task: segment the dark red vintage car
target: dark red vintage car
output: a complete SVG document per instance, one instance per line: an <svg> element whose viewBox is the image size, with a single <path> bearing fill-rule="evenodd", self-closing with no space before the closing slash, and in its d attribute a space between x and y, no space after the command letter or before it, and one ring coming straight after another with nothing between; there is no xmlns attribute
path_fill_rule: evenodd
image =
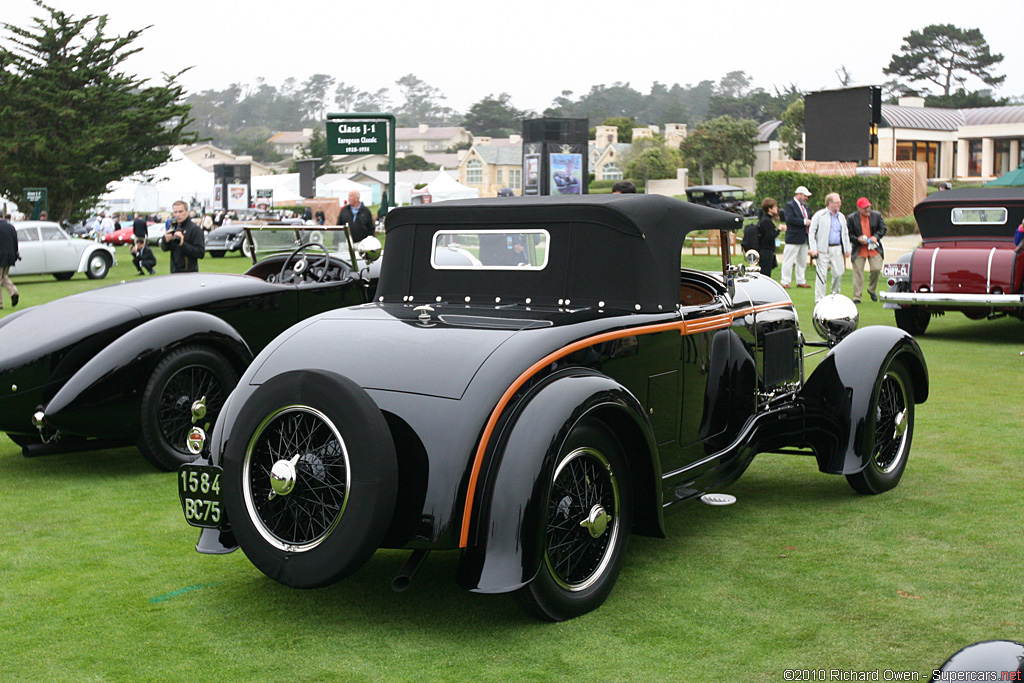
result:
<svg viewBox="0 0 1024 683"><path fill-rule="evenodd" d="M894 309L897 326L914 335L924 334L933 315L941 315L948 311L960 311L973 320L1009 316L1024 318L1024 253L1015 254L1013 236L1024 217L1024 188L971 188L938 192L928 197L915 207L915 215L923 241L919 248L884 267L883 274L888 280L889 291L880 293L885 308Z"/></svg>

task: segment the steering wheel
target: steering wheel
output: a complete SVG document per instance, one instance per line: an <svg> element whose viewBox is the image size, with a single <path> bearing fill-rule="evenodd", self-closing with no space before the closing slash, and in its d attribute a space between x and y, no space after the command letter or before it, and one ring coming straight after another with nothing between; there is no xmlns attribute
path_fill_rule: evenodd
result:
<svg viewBox="0 0 1024 683"><path fill-rule="evenodd" d="M307 242L296 248L283 262L278 278L278 283L295 282L297 277L307 278L306 273L314 266L306 259L306 249L312 247L318 247L324 252L323 263L325 268L315 277L314 282L323 282L329 272L330 254L325 245L321 243ZM295 261L290 278L286 281L285 274L293 261Z"/></svg>

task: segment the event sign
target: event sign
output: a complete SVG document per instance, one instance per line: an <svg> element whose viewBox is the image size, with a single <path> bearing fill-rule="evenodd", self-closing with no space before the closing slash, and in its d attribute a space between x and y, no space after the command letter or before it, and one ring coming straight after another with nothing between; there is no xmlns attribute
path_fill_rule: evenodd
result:
<svg viewBox="0 0 1024 683"><path fill-rule="evenodd" d="M249 208L248 185L244 184L227 184L228 200L228 210L244 210Z"/></svg>
<svg viewBox="0 0 1024 683"><path fill-rule="evenodd" d="M327 152L331 155L346 155L365 154L386 155L388 151L387 130L387 123L383 120L354 121L350 120L330 120L326 121Z"/></svg>

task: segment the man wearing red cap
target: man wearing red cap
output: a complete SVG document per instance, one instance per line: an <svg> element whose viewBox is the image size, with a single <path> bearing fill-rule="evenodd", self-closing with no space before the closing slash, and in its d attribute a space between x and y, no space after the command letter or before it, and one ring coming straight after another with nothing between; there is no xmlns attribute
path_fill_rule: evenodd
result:
<svg viewBox="0 0 1024 683"><path fill-rule="evenodd" d="M869 264L869 280L867 291L872 301L878 301L877 286L884 259L884 254L880 239L886 234L886 228L882 214L871 209L871 202L864 196L856 201L857 210L847 216L850 240L854 247L852 258L853 302L860 304L864 282L863 272L865 261Z"/></svg>

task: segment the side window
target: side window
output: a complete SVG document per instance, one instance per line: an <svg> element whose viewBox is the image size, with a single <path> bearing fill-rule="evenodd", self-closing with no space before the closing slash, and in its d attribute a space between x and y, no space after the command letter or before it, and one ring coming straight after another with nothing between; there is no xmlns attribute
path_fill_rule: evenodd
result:
<svg viewBox="0 0 1024 683"><path fill-rule="evenodd" d="M40 231L42 236L42 240L46 241L51 240L57 240L64 239L64 236L58 228L51 226L41 226Z"/></svg>
<svg viewBox="0 0 1024 683"><path fill-rule="evenodd" d="M1008 212L1006 208L958 208L951 209L951 220L954 225L983 225L1006 224Z"/></svg>
<svg viewBox="0 0 1024 683"><path fill-rule="evenodd" d="M20 228L17 230L17 234L19 242L31 242L38 241L38 230L34 227L29 228Z"/></svg>

